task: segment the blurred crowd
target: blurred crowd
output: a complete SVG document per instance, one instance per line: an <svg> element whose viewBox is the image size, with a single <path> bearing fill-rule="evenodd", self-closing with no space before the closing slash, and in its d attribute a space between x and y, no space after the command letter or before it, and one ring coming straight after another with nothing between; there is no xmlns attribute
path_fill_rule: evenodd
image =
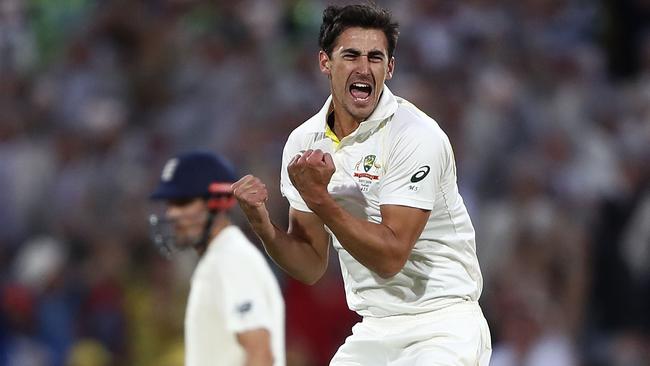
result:
<svg viewBox="0 0 650 366"><path fill-rule="evenodd" d="M0 366L182 365L183 314L189 277L196 258L189 252L168 261L158 255L148 237L147 214L156 209L147 198L167 157L180 151L199 147L225 154L243 174L252 173L264 179L272 195L269 204L274 220L285 226L287 205L278 190L281 149L290 131L320 108L328 94L328 84L317 68L317 35L325 0L57 0L0 0ZM396 52L396 72L388 87L432 116L448 134L457 155L458 183L477 230L477 247L485 282L481 301L493 335L493 366L633 366L650 365L650 2L646 0L398 0L377 2L391 9L402 28ZM287 353L289 366L325 365L357 319L346 307L337 260L333 254L327 276L313 287L304 286L278 273L287 303ZM242 215L235 211L236 221L246 228Z"/></svg>

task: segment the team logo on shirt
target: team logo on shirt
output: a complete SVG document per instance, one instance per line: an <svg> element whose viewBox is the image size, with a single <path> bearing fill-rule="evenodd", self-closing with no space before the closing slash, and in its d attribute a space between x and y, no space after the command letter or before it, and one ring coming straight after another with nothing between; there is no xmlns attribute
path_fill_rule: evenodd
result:
<svg viewBox="0 0 650 366"><path fill-rule="evenodd" d="M374 155L368 155L364 158L363 163L363 167L366 173L367 172L372 168L372 167L376 159L376 156Z"/></svg>
<svg viewBox="0 0 650 366"><path fill-rule="evenodd" d="M249 312L252 308L252 302L250 301L246 301L246 302L239 304L236 309L239 314L243 316L244 315Z"/></svg>
<svg viewBox="0 0 650 366"><path fill-rule="evenodd" d="M369 171L374 167L376 171L381 165L376 161L376 155L367 155L356 163L355 167L354 178L364 178L368 179L372 181L380 179L377 174L373 174ZM359 171L360 165L363 164L363 171Z"/></svg>
<svg viewBox="0 0 650 366"><path fill-rule="evenodd" d="M377 160L376 155L372 154L371 155L367 155L356 162L353 175L356 179L362 192L368 192L372 183L376 182L380 179L379 172L379 168L381 168L381 164Z"/></svg>

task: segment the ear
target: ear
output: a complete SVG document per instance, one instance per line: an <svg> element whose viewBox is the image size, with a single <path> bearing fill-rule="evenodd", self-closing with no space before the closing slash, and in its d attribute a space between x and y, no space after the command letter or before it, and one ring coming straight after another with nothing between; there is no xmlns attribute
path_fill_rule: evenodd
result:
<svg viewBox="0 0 650 366"><path fill-rule="evenodd" d="M321 72L322 73L329 76L331 75L331 71L330 68L331 62L329 57L326 52L325 53L322 49L320 52L319 50L319 64Z"/></svg>
<svg viewBox="0 0 650 366"><path fill-rule="evenodd" d="M393 57L391 57L390 61L389 59L386 75L385 80L389 80L392 78L394 70L395 64L395 58Z"/></svg>

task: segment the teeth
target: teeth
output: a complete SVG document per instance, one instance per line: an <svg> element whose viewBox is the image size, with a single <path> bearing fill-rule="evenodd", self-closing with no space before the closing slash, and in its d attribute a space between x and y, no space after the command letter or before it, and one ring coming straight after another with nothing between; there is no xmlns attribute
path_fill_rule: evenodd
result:
<svg viewBox="0 0 650 366"><path fill-rule="evenodd" d="M352 85L356 87L362 87L360 88L366 87L370 87L370 85L369 84L361 83L353 83Z"/></svg>

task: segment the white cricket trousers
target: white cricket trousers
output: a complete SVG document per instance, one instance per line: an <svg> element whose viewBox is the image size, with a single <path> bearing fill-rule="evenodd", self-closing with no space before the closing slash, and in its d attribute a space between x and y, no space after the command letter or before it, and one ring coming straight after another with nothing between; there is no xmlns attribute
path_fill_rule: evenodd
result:
<svg viewBox="0 0 650 366"><path fill-rule="evenodd" d="M413 315L400 315L380 318L366 317L352 328L352 334L338 350L331 361L329 366L480 366L488 366L492 350L489 329L478 302L469 301L452 305L433 312Z"/></svg>

